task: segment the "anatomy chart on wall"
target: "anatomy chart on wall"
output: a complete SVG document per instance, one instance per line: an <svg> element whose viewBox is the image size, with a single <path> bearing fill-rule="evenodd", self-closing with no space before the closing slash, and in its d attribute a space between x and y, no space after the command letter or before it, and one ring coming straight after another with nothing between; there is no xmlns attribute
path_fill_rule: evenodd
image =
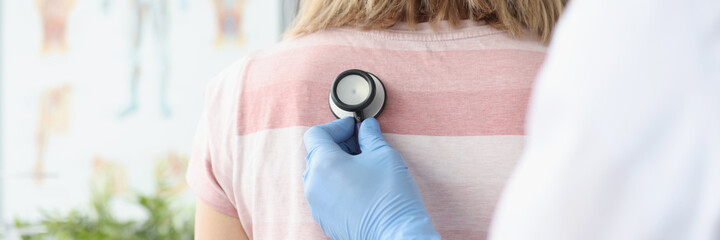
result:
<svg viewBox="0 0 720 240"><path fill-rule="evenodd" d="M252 51L269 46L281 40L281 1L277 0L54 0L11 1L1 0L3 5L0 15L1 46L0 105L1 167L0 207L5 223L19 216L29 220L41 217L41 209L49 211L83 205L89 201L92 189L105 189L109 195L121 195L127 192L156 193L168 196L184 196L188 193L184 178L198 120L203 109L205 85L223 69Z"/></svg>
<svg viewBox="0 0 720 240"><path fill-rule="evenodd" d="M243 32L244 16L243 11L246 0L212 0L215 6L217 28L216 45L243 45L245 41Z"/></svg>
<svg viewBox="0 0 720 240"><path fill-rule="evenodd" d="M75 0L35 0L41 20L42 28L42 53L48 53L54 51L66 51L68 47L66 37L66 30L69 14L74 4Z"/></svg>
<svg viewBox="0 0 720 240"><path fill-rule="evenodd" d="M90 178L90 185L91 183L90 192L99 193L106 195L120 195L128 192L127 174L126 169L122 164L105 158L101 156L93 156Z"/></svg>
<svg viewBox="0 0 720 240"><path fill-rule="evenodd" d="M156 102L159 106L161 114L166 117L170 116L171 110L167 97L167 86L169 79L170 68L169 45L170 18L169 13L169 0L130 0L130 9L127 19L127 23L130 30L126 40L129 42L128 56L129 62L129 90L128 103L119 113L119 117L125 117L135 113L138 109L139 105L138 93L140 85L139 81L143 75L143 66L147 66L145 61L150 60L156 62L157 75L152 78L160 84L156 100L151 102ZM154 50L152 59L145 59L141 57L143 44L147 44L146 38L152 38L153 46L149 47ZM108 7L109 3L104 6ZM150 28L148 32L146 28Z"/></svg>
<svg viewBox="0 0 720 240"><path fill-rule="evenodd" d="M37 184L43 184L43 179L51 175L46 171L44 162L47 156L46 147L50 138L68 135L70 123L71 99L72 89L68 84L62 86L48 89L41 93L39 99L37 126L36 158L32 174Z"/></svg>
<svg viewBox="0 0 720 240"><path fill-rule="evenodd" d="M163 196L177 196L186 190L187 186L185 176L189 159L188 155L180 154L174 151L168 151L156 159L154 174L155 180L158 185L157 193Z"/></svg>

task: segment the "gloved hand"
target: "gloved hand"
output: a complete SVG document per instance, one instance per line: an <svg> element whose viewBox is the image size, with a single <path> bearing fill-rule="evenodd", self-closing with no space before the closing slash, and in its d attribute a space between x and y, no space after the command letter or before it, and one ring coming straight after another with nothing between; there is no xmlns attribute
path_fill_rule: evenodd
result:
<svg viewBox="0 0 720 240"><path fill-rule="evenodd" d="M383 138L378 122L373 118L366 119L359 128L358 137L359 147L362 153L355 155L351 155L355 123L353 118L344 118L323 125L315 126L306 132L304 138L307 151L307 168L303 176L306 197L309 203L314 220L320 224L325 234L334 239L441 239L440 235L436 232L422 200L416 183L402 157Z"/></svg>

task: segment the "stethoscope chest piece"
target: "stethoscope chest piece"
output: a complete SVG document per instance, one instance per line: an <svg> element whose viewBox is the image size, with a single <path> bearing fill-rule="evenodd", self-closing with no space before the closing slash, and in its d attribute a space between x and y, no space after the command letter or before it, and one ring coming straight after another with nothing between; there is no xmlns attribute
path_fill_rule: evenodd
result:
<svg viewBox="0 0 720 240"><path fill-rule="evenodd" d="M331 111L337 118L354 117L357 123L362 122L365 118L378 117L384 108L386 100L386 91L382 82L376 76L371 73L356 69L353 69L342 72L334 81L329 96L329 103Z"/></svg>

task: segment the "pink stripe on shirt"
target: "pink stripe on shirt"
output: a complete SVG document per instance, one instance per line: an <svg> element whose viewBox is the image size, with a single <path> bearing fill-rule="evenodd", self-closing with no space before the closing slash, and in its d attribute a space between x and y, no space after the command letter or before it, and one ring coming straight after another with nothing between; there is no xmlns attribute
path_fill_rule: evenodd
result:
<svg viewBox="0 0 720 240"><path fill-rule="evenodd" d="M379 119L385 133L410 134L436 136L513 135L522 135L526 108L530 92L528 87L518 89L502 89L491 91L467 92L438 92L430 94L424 91L410 91L388 90L388 103ZM238 134L243 135L266 129L282 128L292 126L311 126L328 122L336 118L328 110L328 95L330 86L326 83L294 81L267 86L251 92L244 92L241 100L242 106L238 115ZM468 107L467 99L473 99L474 108ZM307 98L307 96L323 96L314 98Z"/></svg>
<svg viewBox="0 0 720 240"><path fill-rule="evenodd" d="M242 135L261 130L297 126L310 126L325 123L335 118L327 109L327 96L334 77L345 69L357 68L369 71L378 76L386 86L388 95L385 111L379 119L388 133L447 136L500 135L522 135L525 113L535 69L541 65L543 54L531 51L511 50L431 52L397 51L365 49L347 47L330 46L291 51L290 57L259 59L248 67L248 80L241 95L237 131ZM329 52L343 56L357 56L362 59L338 59L334 62L317 55ZM394 69L392 62L406 63L411 61L425 63L425 66L410 65ZM483 66L475 63L485 61L495 62L493 66ZM442 65L435 64L438 59L442 60ZM309 69L322 69L322 71L309 71ZM527 66L535 66L531 70Z"/></svg>

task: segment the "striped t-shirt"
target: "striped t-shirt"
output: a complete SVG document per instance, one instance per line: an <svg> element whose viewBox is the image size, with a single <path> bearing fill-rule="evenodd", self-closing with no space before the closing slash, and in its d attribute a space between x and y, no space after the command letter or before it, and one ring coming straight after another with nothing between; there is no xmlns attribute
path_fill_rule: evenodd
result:
<svg viewBox="0 0 720 240"><path fill-rule="evenodd" d="M447 239L485 239L497 199L523 147L524 119L533 80L543 61L545 48L534 35L512 38L505 32L479 22L465 21L456 29L441 22L434 31L427 23L416 25L414 31L402 23L386 30L361 30L353 28L326 30L286 40L268 49L255 52L227 68L209 84L206 95L206 105L198 130L187 178L197 197L218 211L239 218L248 236L257 239L324 239L321 228L314 222L304 195L301 176L306 164L303 134L311 126L326 123L335 119L328 106L328 96L334 77L348 69L360 69L373 73L383 81L388 95L385 109L378 119L387 141L402 154L418 184L435 227Z"/></svg>

